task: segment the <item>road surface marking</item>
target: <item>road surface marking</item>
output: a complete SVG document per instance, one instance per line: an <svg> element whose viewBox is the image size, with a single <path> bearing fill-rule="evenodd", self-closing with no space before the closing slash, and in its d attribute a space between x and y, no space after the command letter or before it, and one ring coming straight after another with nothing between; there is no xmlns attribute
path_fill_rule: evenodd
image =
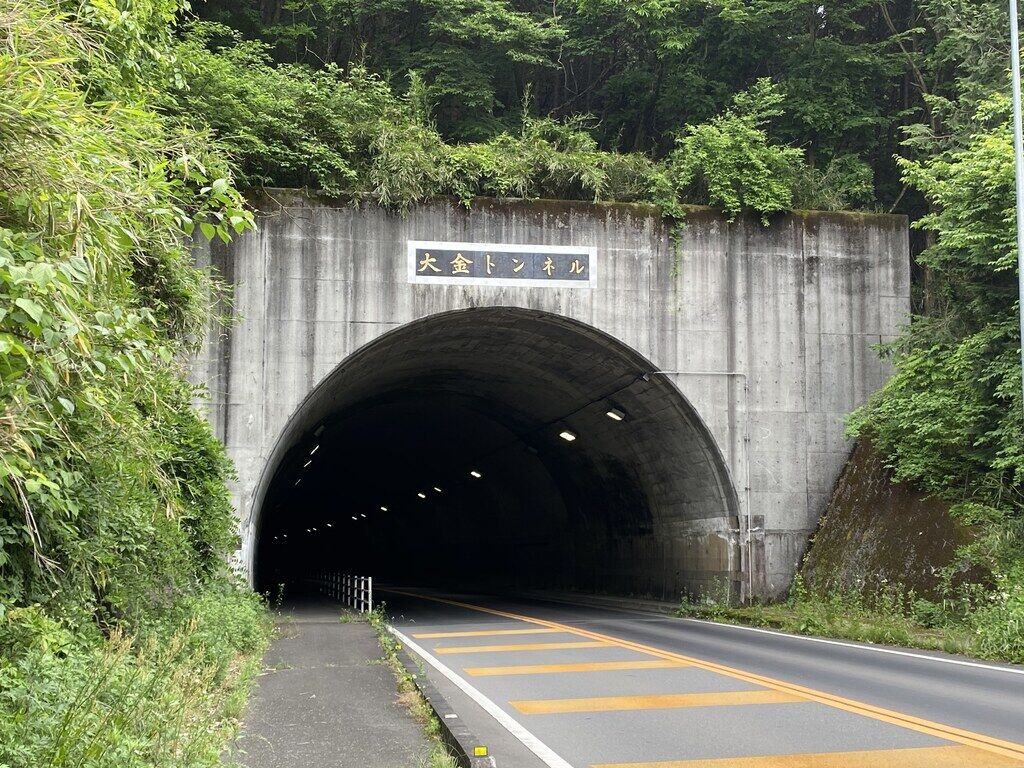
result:
<svg viewBox="0 0 1024 768"><path fill-rule="evenodd" d="M523 665L465 668L464 672L472 676L489 676L557 673L592 672L649 669L682 668L692 666L687 663L669 660L656 659L652 660L568 663L562 664Z"/></svg>
<svg viewBox="0 0 1024 768"><path fill-rule="evenodd" d="M1024 667L978 662L876 646L871 644L846 641L803 635L760 627L687 617L680 617L673 614L648 608L636 607L629 608L606 602L581 600L562 596L544 596L527 593L526 597L543 601L583 607L596 608L617 613L624 613L685 623L694 623L729 629L768 634L810 642L833 645L866 651L914 658L923 660L1013 674L1024 675Z"/></svg>
<svg viewBox="0 0 1024 768"><path fill-rule="evenodd" d="M764 690L706 693L637 695L584 698L510 701L511 705L521 713L528 715L612 711L640 710L791 703L807 701L802 697L771 690Z"/></svg>
<svg viewBox="0 0 1024 768"><path fill-rule="evenodd" d="M467 637L500 636L507 635L526 635L556 633L559 631L554 629L538 627L527 629L485 630L415 633L410 636L417 639L433 639Z"/></svg>
<svg viewBox="0 0 1024 768"><path fill-rule="evenodd" d="M860 650L894 655L942 663L1020 675L1024 675L1024 668L1017 668L931 655L844 641L800 635L757 627L681 617L664 616L683 622L690 622L773 635L805 641L845 647ZM591 605L583 603L568 603L572 605ZM636 611L649 616L651 613Z"/></svg>
<svg viewBox="0 0 1024 768"><path fill-rule="evenodd" d="M573 768L569 763L552 750L512 717L456 673L399 631L389 626L389 630L398 640L432 666L441 674L465 693L550 768Z"/></svg>
<svg viewBox="0 0 1024 768"><path fill-rule="evenodd" d="M590 768L1019 768L1021 762L1015 759L984 752L976 748L964 746L916 748L865 751L771 755L744 757L632 763L614 763L594 765Z"/></svg>
<svg viewBox="0 0 1024 768"><path fill-rule="evenodd" d="M451 646L434 648L433 652L438 654L508 652L553 650L607 647L614 644L603 640L598 641L572 641L562 642L471 646Z"/></svg>
<svg viewBox="0 0 1024 768"><path fill-rule="evenodd" d="M1024 761L1024 745L953 727L824 692L692 657L662 650L634 642L551 621L461 602L399 590L384 590L399 594L556 629L665 659L689 662L693 666L780 691L799 695L806 699L936 737Z"/></svg>

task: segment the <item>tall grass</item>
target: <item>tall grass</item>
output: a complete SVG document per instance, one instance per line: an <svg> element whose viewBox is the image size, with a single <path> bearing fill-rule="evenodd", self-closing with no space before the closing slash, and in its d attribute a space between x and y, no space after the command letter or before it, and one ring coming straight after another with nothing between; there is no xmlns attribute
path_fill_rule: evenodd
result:
<svg viewBox="0 0 1024 768"><path fill-rule="evenodd" d="M238 590L220 590L187 601L174 617L166 617L133 637L116 630L113 634L76 632L34 607L10 610L0 625L0 766L53 766L83 768L200 767L220 765L223 748L236 730L248 689L270 632L265 614L256 597Z"/></svg>

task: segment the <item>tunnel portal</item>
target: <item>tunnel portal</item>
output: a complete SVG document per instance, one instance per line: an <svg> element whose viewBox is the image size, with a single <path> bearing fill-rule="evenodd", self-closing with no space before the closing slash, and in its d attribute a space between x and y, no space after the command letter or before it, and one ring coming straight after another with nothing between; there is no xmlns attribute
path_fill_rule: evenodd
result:
<svg viewBox="0 0 1024 768"><path fill-rule="evenodd" d="M735 585L741 577L736 493L712 436L685 397L641 355L605 333L560 315L509 307L456 310L411 322L376 339L347 358L312 391L289 421L274 450L257 491L254 573L257 588L270 592L319 568L370 574L394 583L472 588L562 589L675 598L683 591L698 592L718 582Z"/></svg>

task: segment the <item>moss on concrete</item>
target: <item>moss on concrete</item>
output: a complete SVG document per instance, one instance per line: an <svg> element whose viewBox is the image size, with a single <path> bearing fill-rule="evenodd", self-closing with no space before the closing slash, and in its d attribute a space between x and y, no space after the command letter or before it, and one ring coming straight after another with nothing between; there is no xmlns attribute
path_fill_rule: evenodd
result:
<svg viewBox="0 0 1024 768"><path fill-rule="evenodd" d="M836 589L875 593L886 584L900 584L923 597L936 598L939 570L951 562L957 548L971 540L972 532L953 518L946 503L925 495L910 485L894 482L891 471L867 440L860 440L837 483L832 498L820 523L802 567L805 582L812 591L822 594Z"/></svg>

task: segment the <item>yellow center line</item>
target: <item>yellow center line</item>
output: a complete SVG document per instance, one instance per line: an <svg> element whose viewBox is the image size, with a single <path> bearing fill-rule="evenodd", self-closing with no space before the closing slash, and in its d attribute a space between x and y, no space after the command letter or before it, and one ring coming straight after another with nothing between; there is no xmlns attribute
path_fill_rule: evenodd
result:
<svg viewBox="0 0 1024 768"><path fill-rule="evenodd" d="M383 590L390 592L543 626L625 648L660 658L686 662L693 666L779 691L789 693L836 708L933 736L1024 761L1024 745L965 730L857 701L720 664L655 648L638 643L570 626L556 622L436 597L397 590Z"/></svg>
<svg viewBox="0 0 1024 768"><path fill-rule="evenodd" d="M472 653L505 652L554 650L608 647L611 643L604 641L568 641L566 642L537 643L498 645L464 646L457 646L439 647L432 649L434 653L441 654Z"/></svg>
<svg viewBox="0 0 1024 768"><path fill-rule="evenodd" d="M524 635L557 633L559 631L549 628L535 627L537 628L523 629L487 630L463 631L435 632L415 633L410 636L416 639L434 639L468 637L500 636L509 635Z"/></svg>
<svg viewBox="0 0 1024 768"><path fill-rule="evenodd" d="M705 693L636 695L584 698L510 701L511 705L525 715L660 709L774 704L804 702L803 697L768 689L761 690Z"/></svg>
<svg viewBox="0 0 1024 768"><path fill-rule="evenodd" d="M611 763L594 765L590 768L886 768L897 766L901 768L1019 768L1020 764L1018 760L995 754L982 752L971 746L945 746L939 747L894 749L844 752L767 755L760 756L630 763Z"/></svg>
<svg viewBox="0 0 1024 768"><path fill-rule="evenodd" d="M464 672L471 676L488 676L588 672L648 669L682 668L692 666L687 663L676 661L659 659L613 662L589 662L535 665L521 665L465 668Z"/></svg>

